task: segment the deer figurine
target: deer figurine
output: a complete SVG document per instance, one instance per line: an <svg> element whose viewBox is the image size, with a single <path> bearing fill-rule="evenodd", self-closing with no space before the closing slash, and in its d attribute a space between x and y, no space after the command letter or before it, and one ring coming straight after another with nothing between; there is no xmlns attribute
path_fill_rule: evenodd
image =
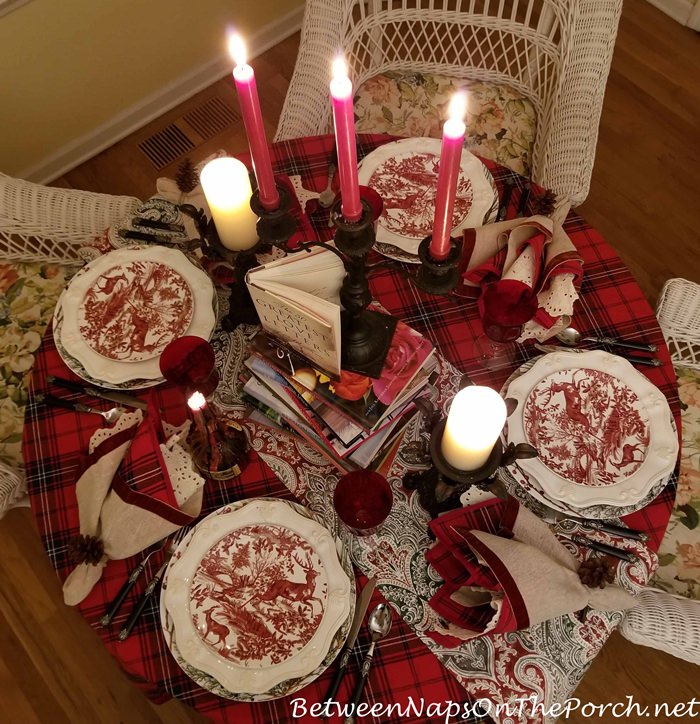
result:
<svg viewBox="0 0 700 724"><path fill-rule="evenodd" d="M309 606L313 612L313 600L322 603L321 599L313 595L316 579L320 573L314 569L309 555L307 553L305 562L301 560L294 554L294 560L306 573L306 582L298 582L282 579L274 581L257 600L261 602L273 602L280 598L290 603L298 602L305 606Z"/></svg>

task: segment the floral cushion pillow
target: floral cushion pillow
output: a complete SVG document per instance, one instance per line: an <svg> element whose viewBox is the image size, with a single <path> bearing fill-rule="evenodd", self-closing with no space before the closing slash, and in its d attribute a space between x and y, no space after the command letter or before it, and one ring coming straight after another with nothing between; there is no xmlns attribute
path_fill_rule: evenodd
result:
<svg viewBox="0 0 700 724"><path fill-rule="evenodd" d="M0 263L0 460L15 468L21 465L21 438L30 372L34 359L34 354L40 345L46 327L51 318L57 301L67 279L67 270L57 265L34 263Z"/></svg>
<svg viewBox="0 0 700 724"><path fill-rule="evenodd" d="M476 154L498 162L525 176L531 176L532 152L536 129L536 113L532 102L509 86L479 82L468 82L445 76L420 73L387 72L370 78L358 88L354 101L357 132L385 133L408 137L440 137L450 99L457 89L466 88L469 92L469 108L467 118L467 147Z"/></svg>
<svg viewBox="0 0 700 724"><path fill-rule="evenodd" d="M670 592L700 601L700 372L678 367L677 372L682 410L682 446L680 472L676 500L668 528L659 551L659 567L651 584Z"/></svg>

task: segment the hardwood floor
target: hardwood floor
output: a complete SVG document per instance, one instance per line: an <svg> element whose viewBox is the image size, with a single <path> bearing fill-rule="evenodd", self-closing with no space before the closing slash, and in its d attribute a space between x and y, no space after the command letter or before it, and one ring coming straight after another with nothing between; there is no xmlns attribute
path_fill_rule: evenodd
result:
<svg viewBox="0 0 700 724"><path fill-rule="evenodd" d="M698 119L700 115L700 87L697 82L698 35L678 25L649 4L627 0L606 96L591 193L580 210L621 254L652 302L667 277L681 276L700 282L700 257L695 215L700 177ZM197 713L175 701L154 707L125 679L97 637L74 610L63 606L59 585L39 541L28 509L13 510L1 521L0 590L0 721L12 724L61 724L189 722L204 721ZM238 106L229 79L223 79L173 111L58 180L56 185L148 197L154 190L156 177L173 175L180 158L156 169L138 145L161 129L174 124L194 143L190 156L196 161L220 146L233 154L247 148L240 124L209 135L187 114L218 95L235 110ZM575 693L584 702L604 703L622 701L629 695L642 705L685 702L697 695L698 667L613 635ZM269 135L271 139L293 66L298 42L297 34L254 61ZM567 720L582 724L591 720L578 713ZM667 722L668 717L644 717L644 722Z"/></svg>

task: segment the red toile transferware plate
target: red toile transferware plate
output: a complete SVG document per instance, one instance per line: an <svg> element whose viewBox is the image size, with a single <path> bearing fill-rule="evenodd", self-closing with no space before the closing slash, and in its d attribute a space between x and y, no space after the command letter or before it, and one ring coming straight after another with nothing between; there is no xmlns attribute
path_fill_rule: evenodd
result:
<svg viewBox="0 0 700 724"><path fill-rule="evenodd" d="M548 497L578 508L599 504L629 506L644 498L658 481L673 470L678 450L677 436L673 428L669 407L664 395L625 359L602 351L566 352L545 355L528 371L509 385L506 396L519 400L519 409L508 421L508 442L528 442L536 447L539 457L518 462L525 472L534 477Z"/></svg>
<svg viewBox="0 0 700 724"><path fill-rule="evenodd" d="M197 526L184 551L170 566L164 598L165 607L172 624L178 652L187 665L212 677L233 697L242 698L267 694L284 682L308 677L326 661L329 651L337 645L337 631L347 619L352 605L352 586L349 578L339 561L335 541L330 533L313 519L302 515L286 502L270 499L255 499L234 510L209 517Z"/></svg>
<svg viewBox="0 0 700 724"><path fill-rule="evenodd" d="M409 138L383 145L363 158L359 171L359 182L377 192L383 201L383 210L378 220L376 229L377 249L380 253L406 261L418 261L417 255L419 243L432 232L434 217L441 143L440 139L422 138ZM453 234L457 234L465 228L476 227L493 220L498 204L498 194L493 178L482 162L465 149L462 154L452 221Z"/></svg>
<svg viewBox="0 0 700 724"><path fill-rule="evenodd" d="M70 369L84 379L108 387L148 386L162 381L158 358L168 343L183 335L192 335L206 339L212 335L216 320L213 284L207 274L179 250L152 246L123 248L101 256L87 264L72 280L58 301L54 318L54 336L59 352Z"/></svg>
<svg viewBox="0 0 700 724"><path fill-rule="evenodd" d="M128 262L111 268L95 279L85 293L79 312L79 328L84 341L95 352L111 360L136 362L157 357L168 344L188 329L193 317L194 303L192 291L186 279L172 267L157 261L143 260Z"/></svg>

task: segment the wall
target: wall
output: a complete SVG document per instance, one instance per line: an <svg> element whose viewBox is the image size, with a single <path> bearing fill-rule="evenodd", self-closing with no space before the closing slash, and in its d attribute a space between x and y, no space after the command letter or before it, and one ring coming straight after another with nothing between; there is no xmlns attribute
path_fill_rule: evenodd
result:
<svg viewBox="0 0 700 724"><path fill-rule="evenodd" d="M246 38L252 38L251 55L266 49L258 47L263 36L273 45L297 29L279 20L304 4L299 0L107 0L34 0L0 19L0 170L9 174L44 181L59 174L66 163L117 140L108 134L132 132L134 119L148 114L147 106L156 98L171 97L171 106L185 99L175 97L186 79L204 86L216 79L202 77L214 69L223 77L226 27L234 25ZM120 116L129 121L115 125L112 120Z"/></svg>

